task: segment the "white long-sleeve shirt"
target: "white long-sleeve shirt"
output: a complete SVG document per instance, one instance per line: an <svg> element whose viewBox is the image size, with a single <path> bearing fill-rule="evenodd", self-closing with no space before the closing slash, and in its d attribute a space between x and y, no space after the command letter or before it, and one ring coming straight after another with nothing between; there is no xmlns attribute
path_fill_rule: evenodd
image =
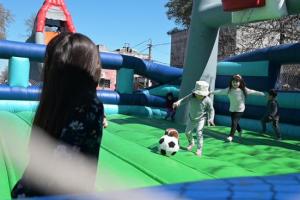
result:
<svg viewBox="0 0 300 200"><path fill-rule="evenodd" d="M224 88L226 89L220 89L216 90L213 92L212 93L216 95L227 95L229 99L230 105L229 111L232 112L244 112L245 108L245 96L243 92L240 88L232 88L230 91L229 88ZM262 92L246 88L246 91L247 95L254 95L262 96L266 95Z"/></svg>

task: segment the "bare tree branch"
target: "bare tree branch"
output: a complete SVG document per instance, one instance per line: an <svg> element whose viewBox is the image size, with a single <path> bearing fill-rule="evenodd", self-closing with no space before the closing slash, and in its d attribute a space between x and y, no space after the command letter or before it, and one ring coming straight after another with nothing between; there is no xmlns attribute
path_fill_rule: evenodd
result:
<svg viewBox="0 0 300 200"><path fill-rule="evenodd" d="M13 21L13 16L10 11L5 9L3 5L0 2L0 39L5 39L6 37L6 31L9 24L10 23Z"/></svg>

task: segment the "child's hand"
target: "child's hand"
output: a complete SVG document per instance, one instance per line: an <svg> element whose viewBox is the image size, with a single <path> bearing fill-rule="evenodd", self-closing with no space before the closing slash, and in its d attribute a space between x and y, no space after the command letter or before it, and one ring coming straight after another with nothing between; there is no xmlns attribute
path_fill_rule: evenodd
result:
<svg viewBox="0 0 300 200"><path fill-rule="evenodd" d="M103 128L107 128L108 126L108 122L105 116L103 119L103 125L102 123L103 127Z"/></svg>
<svg viewBox="0 0 300 200"><path fill-rule="evenodd" d="M215 125L213 120L209 120L208 123L209 126L215 126Z"/></svg>
<svg viewBox="0 0 300 200"><path fill-rule="evenodd" d="M178 102L174 102L172 106L173 108L174 109L178 107L179 106L179 102L177 101Z"/></svg>

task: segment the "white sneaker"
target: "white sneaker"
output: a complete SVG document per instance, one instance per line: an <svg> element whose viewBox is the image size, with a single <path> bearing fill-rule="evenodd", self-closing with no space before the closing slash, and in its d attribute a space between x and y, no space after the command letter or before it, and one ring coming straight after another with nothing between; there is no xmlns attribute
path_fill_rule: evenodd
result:
<svg viewBox="0 0 300 200"><path fill-rule="evenodd" d="M200 157L202 156L202 150L198 149L197 148L196 155Z"/></svg>
<svg viewBox="0 0 300 200"><path fill-rule="evenodd" d="M232 142L233 138L232 136L228 136L227 139L228 142Z"/></svg>
<svg viewBox="0 0 300 200"><path fill-rule="evenodd" d="M194 143L193 141L188 147L187 145L187 150L190 151L191 151L195 144Z"/></svg>

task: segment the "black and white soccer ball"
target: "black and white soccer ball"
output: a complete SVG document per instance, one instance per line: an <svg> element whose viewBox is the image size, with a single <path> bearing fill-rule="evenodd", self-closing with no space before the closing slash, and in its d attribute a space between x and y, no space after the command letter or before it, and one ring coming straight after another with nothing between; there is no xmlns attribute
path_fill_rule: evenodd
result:
<svg viewBox="0 0 300 200"><path fill-rule="evenodd" d="M165 135L161 137L159 141L159 147L158 149L160 154L163 155L168 156L172 156L176 154L176 153L179 149L178 139L177 138L166 135Z"/></svg>

